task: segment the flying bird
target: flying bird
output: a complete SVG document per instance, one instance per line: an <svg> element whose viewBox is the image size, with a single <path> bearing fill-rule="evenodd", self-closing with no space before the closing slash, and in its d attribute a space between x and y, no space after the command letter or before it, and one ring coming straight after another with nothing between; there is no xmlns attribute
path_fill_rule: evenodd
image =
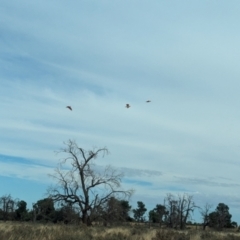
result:
<svg viewBox="0 0 240 240"><path fill-rule="evenodd" d="M126 104L126 108L130 108L130 104Z"/></svg>
<svg viewBox="0 0 240 240"><path fill-rule="evenodd" d="M72 107L70 106L66 106L66 108L70 109L72 112Z"/></svg>
<svg viewBox="0 0 240 240"><path fill-rule="evenodd" d="M152 101L150 100L145 101L148 103Z"/></svg>

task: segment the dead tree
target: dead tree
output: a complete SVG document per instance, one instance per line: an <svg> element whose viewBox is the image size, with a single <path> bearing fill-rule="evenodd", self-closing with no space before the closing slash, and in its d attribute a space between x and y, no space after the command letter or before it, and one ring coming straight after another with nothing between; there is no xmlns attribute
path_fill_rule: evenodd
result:
<svg viewBox="0 0 240 240"><path fill-rule="evenodd" d="M197 208L193 200L193 196L187 194L179 195L178 195L177 199L175 196L171 194L167 194L167 196L164 201L165 206L168 212L167 221L167 225L172 228L177 228L184 229L186 226L187 221L191 216L191 215L196 207Z"/></svg>
<svg viewBox="0 0 240 240"><path fill-rule="evenodd" d="M212 207L212 205L211 205L207 203L206 203L203 208L200 208L200 213L202 217L203 223L203 229L204 231L207 225L208 227L209 223L209 219L210 221L209 216L210 210Z"/></svg>
<svg viewBox="0 0 240 240"><path fill-rule="evenodd" d="M0 207L2 214L2 216L1 216L4 221L8 220L12 220L14 219L15 209L17 205L18 200L17 199L13 200L10 194L9 195L5 195L0 198Z"/></svg>
<svg viewBox="0 0 240 240"><path fill-rule="evenodd" d="M94 167L93 160L99 156L102 152L103 156L108 153L107 148L102 148L95 150L86 151L78 146L75 141L69 140L66 144L65 142L66 147L60 150L60 153L65 153L66 155L61 161L57 169L55 169L55 174L51 175L57 182L56 186L49 188L49 197L53 199L55 202L66 203L79 208L81 221L88 226L98 217L96 213L101 207L108 202L111 197L130 197L133 191L131 190L124 191L121 187L121 180L124 174L120 173L108 166L102 171L97 171Z"/></svg>

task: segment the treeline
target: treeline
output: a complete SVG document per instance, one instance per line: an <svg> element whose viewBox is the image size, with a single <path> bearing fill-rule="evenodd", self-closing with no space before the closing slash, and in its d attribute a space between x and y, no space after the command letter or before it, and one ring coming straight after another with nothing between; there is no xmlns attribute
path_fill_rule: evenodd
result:
<svg viewBox="0 0 240 240"><path fill-rule="evenodd" d="M91 226L95 222L101 223L105 225L116 223L133 221L153 223L176 229L185 229L188 222L192 220L192 215L195 210L200 210L202 217L202 221L203 229L208 226L220 229L227 227L236 227L237 223L231 221L232 216L229 212L229 207L223 203L219 203L215 210L210 213L211 205L207 204L202 208L196 205L191 195L185 194L176 196L171 194L167 194L162 204L157 204L155 208L149 211L147 217L147 210L144 203L140 201L137 202L137 208L133 210L128 201L134 192L133 188L126 190L121 187L121 183L123 174L110 166L107 166L103 169L96 168L93 161L100 155L104 156L109 153L107 148L94 149L87 151L78 146L75 141L69 140L60 151L64 155L55 171L51 176L56 183L51 186L47 191L47 198L38 200L36 203L32 204L31 209L27 209L27 203L23 200L12 199L11 195L7 195L0 197L0 220L14 220L19 221L76 223L81 222L87 226Z"/></svg>
<svg viewBox="0 0 240 240"><path fill-rule="evenodd" d="M232 216L229 212L229 207L223 203L219 203L214 211L210 212L211 205L207 204L202 208L195 205L192 196L186 194L175 196L171 194L167 194L163 204L157 204L155 208L147 212L147 209L142 201L137 201L137 208L133 209L132 208L127 200L120 200L113 197L109 198L106 204L98 208L92 216L91 223L96 223L108 226L106 225L119 224L129 222L150 223L148 224L154 223L160 227L164 226L169 228L178 229L185 229L188 225L193 224L191 221L193 212L197 209L199 210L202 216L202 222L197 224L201 224L203 229L207 226L220 230L224 228L234 228L238 227L236 222L231 221ZM31 210L27 209L27 203L23 200L14 199L9 195L0 196L0 220L7 221L27 221L43 223L53 223L76 224L81 223L81 210L70 204L62 204L59 206L50 198L42 199L33 204Z"/></svg>

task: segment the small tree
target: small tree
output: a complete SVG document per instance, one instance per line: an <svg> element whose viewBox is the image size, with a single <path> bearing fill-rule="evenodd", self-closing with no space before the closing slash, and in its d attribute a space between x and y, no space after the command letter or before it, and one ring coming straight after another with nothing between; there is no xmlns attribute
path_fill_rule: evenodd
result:
<svg viewBox="0 0 240 240"><path fill-rule="evenodd" d="M158 216L160 227L161 227L163 221L163 217L167 218L166 217L166 216L168 213L168 211L167 211L165 206L160 204L157 204L155 210Z"/></svg>
<svg viewBox="0 0 240 240"><path fill-rule="evenodd" d="M155 208L149 212L149 220L154 223L159 223L160 228L162 226L163 218L163 217L167 218L166 217L168 213L165 206L160 204L157 204Z"/></svg>
<svg viewBox="0 0 240 240"><path fill-rule="evenodd" d="M138 204L138 208L134 209L133 208L134 219L139 222L144 222L145 220L144 215L147 210L145 207L145 204L143 202L139 201L136 203Z"/></svg>
<svg viewBox="0 0 240 240"><path fill-rule="evenodd" d="M54 219L54 223L61 222L65 223L63 224L74 223L79 223L79 214L76 210L76 209L71 206L71 204L61 204L61 207L55 210Z"/></svg>
<svg viewBox="0 0 240 240"><path fill-rule="evenodd" d="M22 200L17 203L17 207L18 207L15 212L16 212L16 219L19 220L23 221L25 220L29 220L27 215L28 211L26 207L27 207L27 203L24 201Z"/></svg>
<svg viewBox="0 0 240 240"><path fill-rule="evenodd" d="M206 203L204 207L202 208L200 208L200 213L202 217L203 223L202 222L203 228L204 231L206 227L207 226L209 225L209 212L212 207L212 205L211 205L207 203Z"/></svg>
<svg viewBox="0 0 240 240"><path fill-rule="evenodd" d="M233 221L232 221L231 225L233 228L237 228L238 226L237 222Z"/></svg>
<svg viewBox="0 0 240 240"><path fill-rule="evenodd" d="M226 204L222 203L219 203L215 211L210 213L209 216L209 225L210 227L214 227L218 229L218 230L222 230L225 226L226 227L228 228L232 226L231 222L231 218L232 216L229 212L229 208Z"/></svg>
<svg viewBox="0 0 240 240"><path fill-rule="evenodd" d="M130 221L132 220L130 216L129 215L130 209L131 211L131 206L129 205L129 201L125 200L120 200L121 210L121 217L123 221Z"/></svg>
<svg viewBox="0 0 240 240"><path fill-rule="evenodd" d="M226 204L222 203L219 203L216 209L216 211L218 215L218 223L220 228L227 227L231 227L231 218L232 216L229 212L229 208Z"/></svg>
<svg viewBox="0 0 240 240"><path fill-rule="evenodd" d="M52 198L45 198L40 200L36 202L38 203L33 204L33 220L35 223L36 219L38 221L42 221L46 222L50 221L54 221L55 215L55 210L54 203Z"/></svg>
<svg viewBox="0 0 240 240"><path fill-rule="evenodd" d="M9 220L13 220L15 216L15 211L17 204L18 200L17 199L13 199L10 194L9 195L5 195L0 198L0 210L1 208L0 215L0 219L5 220L3 221Z"/></svg>
<svg viewBox="0 0 240 240"><path fill-rule="evenodd" d="M164 201L165 202L165 206L168 213L167 218L166 216L167 225L172 228L176 228L178 227L183 230L186 226L187 220L190 220L192 214L195 208L197 208L193 200L193 196L187 194L179 195L176 198L175 196L171 194L167 194L167 196Z"/></svg>
<svg viewBox="0 0 240 240"><path fill-rule="evenodd" d="M75 141L69 140L65 145L67 146L59 151L66 154L66 155L60 163L58 168L55 170L55 174L51 176L57 181L57 185L49 189L49 195L54 201L68 203L79 208L80 213L80 217L83 223L89 226L98 217L98 213L104 204L108 202L111 197L116 197L120 196L125 197L130 197L133 191L129 190L126 191L121 189L121 179L123 175L114 170L109 165L101 172L95 171L93 160L97 158L102 152L103 156L108 153L107 148L102 148L95 150L86 151L78 146Z"/></svg>
<svg viewBox="0 0 240 240"><path fill-rule="evenodd" d="M120 221L121 209L120 201L114 197L110 197L107 202L101 206L101 213L98 213L98 216L101 216L101 218L104 222L104 226L105 225L112 223Z"/></svg>
<svg viewBox="0 0 240 240"><path fill-rule="evenodd" d="M110 224L116 222L124 222L129 220L130 219L129 214L129 212L131 208L128 201L123 200L119 200L114 197L111 197L105 204L101 206L101 212L98 214L104 222L105 225Z"/></svg>

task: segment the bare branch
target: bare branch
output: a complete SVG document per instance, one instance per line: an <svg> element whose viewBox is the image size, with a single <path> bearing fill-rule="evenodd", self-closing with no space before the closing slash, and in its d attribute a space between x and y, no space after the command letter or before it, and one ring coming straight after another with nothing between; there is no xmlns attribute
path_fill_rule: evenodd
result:
<svg viewBox="0 0 240 240"><path fill-rule="evenodd" d="M61 161L54 174L50 176L57 182L56 186L49 189L49 196L56 202L63 202L77 205L81 210L81 216L83 223L88 225L91 224L93 213L97 212L96 210L108 201L111 197L115 196L130 197L133 192L132 190L125 191L121 189L121 179L124 175L116 171L109 166L106 167L103 172L97 173L93 167L93 160L97 158L100 153L102 153L103 158L108 152L107 148L94 149L89 151L86 151L78 146L75 141L69 140L66 144L65 148L62 148L60 152L67 154ZM63 167L69 161L71 168L66 170L67 169Z"/></svg>

